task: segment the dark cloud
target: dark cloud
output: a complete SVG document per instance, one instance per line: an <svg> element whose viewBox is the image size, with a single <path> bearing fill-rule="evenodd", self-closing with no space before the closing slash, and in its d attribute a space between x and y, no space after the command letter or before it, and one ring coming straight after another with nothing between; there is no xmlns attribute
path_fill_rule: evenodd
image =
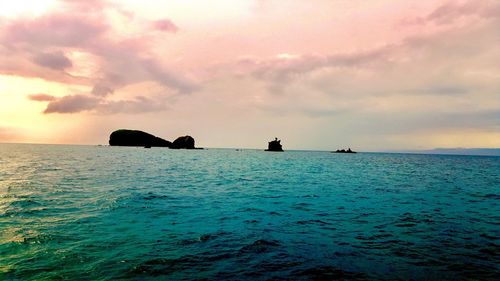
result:
<svg viewBox="0 0 500 281"><path fill-rule="evenodd" d="M39 94L33 94L28 96L29 99L34 101L38 101L42 102L47 101L53 101L57 98L51 95L41 93Z"/></svg>
<svg viewBox="0 0 500 281"><path fill-rule="evenodd" d="M251 70L252 75L257 78L267 80L278 84L271 87L275 90L279 92L282 87L292 80L300 78L303 74L324 68L349 68L354 69L380 66L381 63L386 63L390 60L393 53L397 46L393 45L388 45L371 49L357 51L349 53L328 55L324 56L314 55L309 55L287 58L276 58L269 60L257 60L245 59L244 63L246 68Z"/></svg>
<svg viewBox="0 0 500 281"><path fill-rule="evenodd" d="M439 25L443 25L452 24L461 19L467 18L484 19L489 19L500 18L500 2L492 0L484 0L480 1L472 0L466 1L450 1L438 7L426 16L407 19L402 22L405 24L412 24L423 25L431 23Z"/></svg>
<svg viewBox="0 0 500 281"><path fill-rule="evenodd" d="M106 83L97 83L92 90L92 94L94 95L101 96L106 96L112 94L114 91L114 89L113 89L105 84Z"/></svg>
<svg viewBox="0 0 500 281"><path fill-rule="evenodd" d="M35 18L21 18L8 22L4 29L3 38L0 40L5 44L11 46L20 45L26 47L25 44L32 48L59 47L80 47L88 46L110 28L107 23L103 19L96 16L64 13L54 13Z"/></svg>
<svg viewBox="0 0 500 281"><path fill-rule="evenodd" d="M166 86L177 90L181 93L190 93L198 88L191 82L186 79L181 78L180 76L173 73L155 60L151 59L143 59L139 61L140 66L155 80Z"/></svg>
<svg viewBox="0 0 500 281"><path fill-rule="evenodd" d="M170 20L168 19L164 19L160 20L154 21L152 23L153 28L156 30L164 32L170 32L174 33L178 31L178 27Z"/></svg>
<svg viewBox="0 0 500 281"><path fill-rule="evenodd" d="M33 60L34 63L38 65L56 70L64 70L64 69L72 67L72 62L65 56L63 52L59 51L58 52L46 53L40 53L35 56Z"/></svg>
<svg viewBox="0 0 500 281"><path fill-rule="evenodd" d="M265 83L268 91L274 94L283 94L288 88L299 87L304 94L313 91L327 92L333 96L364 97L390 95L418 95L441 96L465 95L480 91L487 93L498 88L498 83L489 78L496 74L499 66L484 64L497 58L499 53L491 47L500 44L500 33L492 31L497 24L492 23L474 25L467 28L450 29L430 34L420 34L404 38L401 42L363 50L322 56L316 55L285 55L266 60L246 58L237 66L244 75L248 74ZM471 73L491 73L481 78L483 82L479 83Z"/></svg>
<svg viewBox="0 0 500 281"><path fill-rule="evenodd" d="M34 58L41 53L37 50L33 51L29 50L23 50L9 51L2 47L2 39L0 34L0 74L12 75L30 78L40 78L49 81L71 84L75 84L84 85L88 83L88 78L86 77L76 76L70 75L63 70L45 67L34 62Z"/></svg>
<svg viewBox="0 0 500 281"><path fill-rule="evenodd" d="M436 95L462 95L466 94L471 91L467 86L461 85L460 86L458 81L456 85L433 85L430 87L421 91L421 93L426 93Z"/></svg>
<svg viewBox="0 0 500 281"><path fill-rule="evenodd" d="M131 113L135 114L159 111L162 111L168 109L167 98L160 96L154 98L150 98L142 96L138 96L132 99L108 101L103 97L97 97L86 95L71 95L59 98L55 98L47 95L36 95L36 97L29 99L40 101L50 101L44 113L46 114L55 113L76 113L86 111L90 111L99 114L107 115L108 114Z"/></svg>
<svg viewBox="0 0 500 281"><path fill-rule="evenodd" d="M76 113L88 110L94 109L102 101L99 99L94 97L83 95L72 95L59 98L50 102L44 112L45 114L54 113Z"/></svg>
<svg viewBox="0 0 500 281"><path fill-rule="evenodd" d="M465 27L443 29L435 32L408 37L397 44L329 56L284 55L266 60L246 58L236 70L244 69L242 81L251 75L253 84L262 86L254 90L256 98L250 101L254 107L260 108L267 114L274 114L292 119L296 116L303 116L331 121L332 126L345 126L351 134L384 135L441 133L447 130L453 131L478 130L497 132L500 116L496 97L500 91L498 80L500 69L497 62L500 54L499 49L492 47L500 45L500 33L496 32L498 25L494 20Z"/></svg>
<svg viewBox="0 0 500 281"><path fill-rule="evenodd" d="M134 114L161 111L168 109L168 105L166 104L166 100L161 98L152 99L142 96L138 96L131 100L111 101L102 104L96 109L98 113L103 114L133 113Z"/></svg>
<svg viewBox="0 0 500 281"><path fill-rule="evenodd" d="M500 3L497 1L492 1L486 0L480 1L471 0L460 3L454 2L449 2L439 7L426 17L426 21L431 21L440 24L446 24L451 23L460 18L470 16L475 16L481 18L500 18Z"/></svg>
<svg viewBox="0 0 500 281"><path fill-rule="evenodd" d="M105 10L112 9L127 17L128 13L116 4L105 1L93 0L89 1L73 0L60 0L65 3L63 9L37 17L29 17L6 19L0 27L0 73L6 73L26 77L38 77L51 81L78 83L82 85L94 85L93 94L99 96L106 96L125 86L146 81L155 81L170 89L179 93L187 93L196 89L194 83L185 79L181 73L170 70L166 64L158 60L150 41L154 33L147 34L142 33L124 36L114 29ZM60 73L73 65L78 65L78 61L71 61L61 52L52 50L76 51L88 54L96 59L99 71L95 73L91 73L86 77L76 77L68 73ZM173 22L167 19L163 19L152 23L153 27L163 31L174 32L178 29ZM27 56L34 59L27 61ZM102 7L97 10L91 7ZM47 72L45 68L52 70Z"/></svg>

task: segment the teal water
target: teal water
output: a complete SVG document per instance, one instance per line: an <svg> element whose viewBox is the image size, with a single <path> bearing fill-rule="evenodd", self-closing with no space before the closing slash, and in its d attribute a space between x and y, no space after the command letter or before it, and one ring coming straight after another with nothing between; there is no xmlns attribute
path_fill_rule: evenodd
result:
<svg viewBox="0 0 500 281"><path fill-rule="evenodd" d="M295 151L274 153L252 150L209 149L196 151L115 147L0 144L0 280L318 280L341 279L353 280L396 279L432 280L455 279L500 280L500 157L358 153L354 155Z"/></svg>

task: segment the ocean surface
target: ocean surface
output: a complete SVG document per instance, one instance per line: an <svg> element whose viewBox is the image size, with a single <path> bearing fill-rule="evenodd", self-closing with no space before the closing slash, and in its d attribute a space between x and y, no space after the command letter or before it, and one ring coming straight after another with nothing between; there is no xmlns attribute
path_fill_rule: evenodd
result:
<svg viewBox="0 0 500 281"><path fill-rule="evenodd" d="M500 280L500 157L489 157L371 153L339 154L324 152L290 151L275 153L256 150L213 149L188 151L180 150L85 146L0 144L0 280L337 280Z"/></svg>

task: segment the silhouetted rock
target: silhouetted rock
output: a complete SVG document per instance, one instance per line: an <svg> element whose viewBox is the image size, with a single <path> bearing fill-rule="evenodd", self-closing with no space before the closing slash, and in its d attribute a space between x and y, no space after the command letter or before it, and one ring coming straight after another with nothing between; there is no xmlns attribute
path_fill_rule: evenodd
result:
<svg viewBox="0 0 500 281"><path fill-rule="evenodd" d="M338 149L334 152L336 153L358 153L354 151L352 151L349 147L347 150L343 149L338 150L340 149Z"/></svg>
<svg viewBox="0 0 500 281"><path fill-rule="evenodd" d="M130 146L153 147L171 147L172 143L168 141L145 132L137 130L130 130L123 129L112 132L110 136L109 142L110 146Z"/></svg>
<svg viewBox="0 0 500 281"><path fill-rule="evenodd" d="M282 141L275 138L276 139L268 143L268 149L265 150L268 151L276 151L281 152L283 151L281 143L280 142Z"/></svg>
<svg viewBox="0 0 500 281"><path fill-rule="evenodd" d="M195 140L190 136L181 136L183 137L179 137L173 142L171 147L169 148L176 149L195 149Z"/></svg>

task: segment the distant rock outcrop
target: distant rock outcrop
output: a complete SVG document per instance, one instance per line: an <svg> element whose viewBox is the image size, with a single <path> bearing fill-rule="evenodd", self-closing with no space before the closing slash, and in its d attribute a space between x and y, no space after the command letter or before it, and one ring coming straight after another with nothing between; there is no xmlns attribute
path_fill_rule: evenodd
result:
<svg viewBox="0 0 500 281"><path fill-rule="evenodd" d="M176 149L195 149L195 141L192 137L187 135L188 136L183 136L179 137L173 142L171 147L169 148Z"/></svg>
<svg viewBox="0 0 500 281"><path fill-rule="evenodd" d="M337 153L358 153L354 151L352 151L349 147L347 150L343 149L338 149L334 152Z"/></svg>
<svg viewBox="0 0 500 281"><path fill-rule="evenodd" d="M149 148L154 147L167 147L173 149L195 149L195 141L193 137L187 135L177 138L173 143L145 132L137 130L120 129L111 133L109 141L110 146L133 146Z"/></svg>
<svg viewBox="0 0 500 281"><path fill-rule="evenodd" d="M268 149L265 150L268 151L272 151L283 152L282 146L281 144L281 140L278 140L276 137L275 140L269 142L268 145Z"/></svg>
<svg viewBox="0 0 500 281"><path fill-rule="evenodd" d="M168 141L145 132L137 130L132 130L120 129L122 130L117 130L110 134L109 144L112 146L131 146L154 147L171 147L172 143Z"/></svg>

